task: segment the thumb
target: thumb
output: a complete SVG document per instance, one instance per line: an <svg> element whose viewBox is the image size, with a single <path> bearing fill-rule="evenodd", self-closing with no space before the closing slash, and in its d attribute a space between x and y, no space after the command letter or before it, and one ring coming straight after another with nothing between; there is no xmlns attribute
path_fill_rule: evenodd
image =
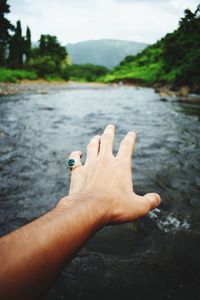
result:
<svg viewBox="0 0 200 300"><path fill-rule="evenodd" d="M149 210L153 210L154 209L158 206L160 205L161 201L160 195L156 193L149 193L145 195L144 194L143 198L146 202L149 207Z"/></svg>

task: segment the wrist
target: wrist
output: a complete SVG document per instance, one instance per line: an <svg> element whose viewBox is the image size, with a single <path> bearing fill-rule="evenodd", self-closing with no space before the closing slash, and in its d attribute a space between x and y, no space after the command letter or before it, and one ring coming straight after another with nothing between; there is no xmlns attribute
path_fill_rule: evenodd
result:
<svg viewBox="0 0 200 300"><path fill-rule="evenodd" d="M80 191L82 192L72 194L68 196L62 198L58 203L54 209L58 214L60 214L64 215L68 213L72 212L76 210L81 212L87 217L92 221L90 222L96 223L97 227L102 227L108 223L109 222L108 217L107 210L104 204L95 193L92 193L88 191Z"/></svg>

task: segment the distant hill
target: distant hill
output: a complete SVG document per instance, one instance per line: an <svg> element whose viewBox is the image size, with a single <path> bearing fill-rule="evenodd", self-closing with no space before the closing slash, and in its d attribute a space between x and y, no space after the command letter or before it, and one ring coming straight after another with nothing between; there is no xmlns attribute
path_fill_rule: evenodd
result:
<svg viewBox="0 0 200 300"><path fill-rule="evenodd" d="M162 84L170 84L173 86L184 86L182 85L190 86L193 91L200 92L200 4L194 13L188 9L185 11L185 15L180 20L178 28L174 32L169 33L155 44L151 45L135 56L128 56L113 70L109 74L105 76L104 81L107 82L121 81L128 82L136 82L148 84L153 84L157 83Z"/></svg>
<svg viewBox="0 0 200 300"><path fill-rule="evenodd" d="M102 65L109 68L112 68L116 66L128 55L135 55L140 52L149 45L144 43L125 41L119 40L105 39L100 40L93 40L81 42L73 44L68 44L66 47L68 52L72 59L72 63L77 64L89 64L87 63L98 65Z"/></svg>

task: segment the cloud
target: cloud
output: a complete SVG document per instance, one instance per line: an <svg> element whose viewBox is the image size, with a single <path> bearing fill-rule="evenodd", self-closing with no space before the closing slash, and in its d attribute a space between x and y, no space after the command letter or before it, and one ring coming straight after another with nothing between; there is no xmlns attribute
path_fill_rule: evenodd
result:
<svg viewBox="0 0 200 300"><path fill-rule="evenodd" d="M85 40L107 38L111 38L140 41L151 43L160 38L168 32L173 31L177 26L179 20L182 15L185 8L195 9L198 4L199 0L165 0L161 1L155 0L41 0L10 0L11 10L10 19L13 23L20 19L24 26L29 25L32 32L32 37L35 41L39 39L40 34L47 33L56 35L63 44Z"/></svg>

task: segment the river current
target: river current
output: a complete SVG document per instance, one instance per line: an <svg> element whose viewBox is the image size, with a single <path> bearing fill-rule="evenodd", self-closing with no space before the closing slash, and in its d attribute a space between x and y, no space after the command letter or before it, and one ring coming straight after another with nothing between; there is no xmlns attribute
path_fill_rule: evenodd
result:
<svg viewBox="0 0 200 300"><path fill-rule="evenodd" d="M124 86L63 85L59 88L49 87L45 93L22 92L21 94L0 97L0 234L2 235L30 221L53 207L62 196L66 195L69 185L69 172L66 166L66 158L72 150L82 150L85 156L86 146L92 136L101 133L107 123L116 124L116 137L114 150L116 154L120 141L129 130L134 130L137 134L137 141L133 163L134 175L133 179L135 191L140 194L148 192L158 192L163 200L161 206L139 221L115 226L108 226L99 231L84 247L79 254L64 271L47 294L45 299L148 299L200 299L200 199L199 195L200 179L200 107L173 101L161 101L160 97L152 89Z"/></svg>

